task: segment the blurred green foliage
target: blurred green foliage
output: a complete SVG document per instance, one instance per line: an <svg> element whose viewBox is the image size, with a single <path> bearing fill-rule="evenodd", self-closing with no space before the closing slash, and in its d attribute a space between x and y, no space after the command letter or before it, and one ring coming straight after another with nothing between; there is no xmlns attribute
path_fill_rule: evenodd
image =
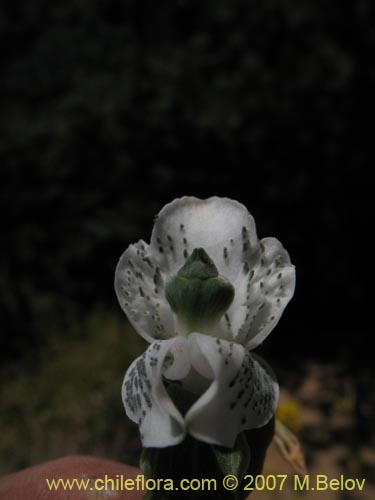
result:
<svg viewBox="0 0 375 500"><path fill-rule="evenodd" d="M2 374L0 426L3 430L0 445L0 474L64 455L79 453L94 454L120 460L129 463L136 463L139 444L137 427L126 417L120 396L122 381L128 366L145 348L145 343L128 325L124 319L98 310L66 332L50 331L48 343L34 355L29 355L23 364L7 365Z"/></svg>

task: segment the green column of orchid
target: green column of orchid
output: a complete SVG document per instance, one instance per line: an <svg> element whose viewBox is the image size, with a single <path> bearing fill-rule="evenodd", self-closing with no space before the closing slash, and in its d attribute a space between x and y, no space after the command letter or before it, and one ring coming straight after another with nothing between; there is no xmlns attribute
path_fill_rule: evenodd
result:
<svg viewBox="0 0 375 500"><path fill-rule="evenodd" d="M215 325L230 306L233 300L235 293L232 284L220 275L214 263L203 248L196 248L183 266L177 273L177 274L169 279L166 286L166 297L172 309L177 316L182 326L188 332L198 331L204 333L205 330Z"/></svg>

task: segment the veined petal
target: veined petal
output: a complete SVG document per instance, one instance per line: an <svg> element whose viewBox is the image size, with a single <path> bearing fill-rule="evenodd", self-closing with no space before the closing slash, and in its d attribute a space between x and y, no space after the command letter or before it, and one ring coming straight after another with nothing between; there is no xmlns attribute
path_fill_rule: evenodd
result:
<svg viewBox="0 0 375 500"><path fill-rule="evenodd" d="M243 346L197 333L191 333L189 337L189 353L192 365L198 373L212 381L209 387L204 393L193 405L187 413L185 417L188 432L198 439L209 443L232 447L238 434L243 430L261 427L271 419L277 404L279 392L278 385L272 373L264 364L257 361Z"/></svg>
<svg viewBox="0 0 375 500"><path fill-rule="evenodd" d="M150 255L148 245L141 240L137 243L129 246L120 259L115 272L115 289L119 302L135 329L147 340L151 342L155 339L164 339L175 336L174 316L166 300L164 288L165 282L165 275Z"/></svg>
<svg viewBox="0 0 375 500"><path fill-rule="evenodd" d="M286 251L278 240L274 238L263 238L253 253L246 261L234 285L236 292L235 298L227 314L235 340L250 349L257 347L268 335L277 324L287 304L293 295L295 286L295 270Z"/></svg>
<svg viewBox="0 0 375 500"><path fill-rule="evenodd" d="M202 247L214 262L220 274L233 283L236 278L245 257L253 251L257 244L257 239L254 219L243 205L236 201L225 198L213 197L206 200L186 196L175 200L164 207L159 214L154 226L151 239L150 250L161 268L166 269L169 275L175 274L180 269L194 249Z"/></svg>
<svg viewBox="0 0 375 500"><path fill-rule="evenodd" d="M179 337L176 338L152 343L145 352L132 363L125 376L122 391L122 397L127 415L139 425L140 433L143 446L148 447L163 447L177 444L183 440L186 433L184 419L173 403L165 388L162 375L164 361L170 349L180 351L180 344L186 344L186 339ZM182 376L186 375L184 368L179 375Z"/></svg>

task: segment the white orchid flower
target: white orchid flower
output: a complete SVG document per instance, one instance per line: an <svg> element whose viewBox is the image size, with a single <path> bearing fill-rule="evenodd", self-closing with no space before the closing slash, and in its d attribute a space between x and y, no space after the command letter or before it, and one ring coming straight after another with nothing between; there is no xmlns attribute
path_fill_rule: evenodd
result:
<svg viewBox="0 0 375 500"><path fill-rule="evenodd" d="M139 425L142 442L145 447L164 447L180 443L188 433L204 442L232 447L238 434L243 430L261 427L271 419L277 406L279 388L271 371L261 358L249 352L262 342L275 326L294 291L295 271L288 254L276 238L257 239L254 219L243 205L230 199L214 197L204 200L191 197L182 197L165 206L157 216L149 245L142 240L128 248L122 256L116 269L115 288L120 304L134 327L150 344L145 353L134 361L125 375L122 395L127 415ZM166 384L176 380L191 396L189 406L183 410L176 405L167 390Z"/></svg>

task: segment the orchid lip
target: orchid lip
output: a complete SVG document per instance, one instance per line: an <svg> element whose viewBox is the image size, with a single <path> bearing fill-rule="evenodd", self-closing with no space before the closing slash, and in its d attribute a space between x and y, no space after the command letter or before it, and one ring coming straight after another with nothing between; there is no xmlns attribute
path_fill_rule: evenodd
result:
<svg viewBox="0 0 375 500"><path fill-rule="evenodd" d="M126 411L129 417L139 425L144 447L163 447L178 444L184 439L187 433L204 442L232 447L238 434L242 430L260 427L266 424L272 417L276 408L279 390L273 374L264 361L253 357L243 346L198 333L192 333L185 337L179 337L151 344L145 353L134 361L125 375L122 393ZM164 362L173 351L173 360L169 360L167 369Z"/></svg>

